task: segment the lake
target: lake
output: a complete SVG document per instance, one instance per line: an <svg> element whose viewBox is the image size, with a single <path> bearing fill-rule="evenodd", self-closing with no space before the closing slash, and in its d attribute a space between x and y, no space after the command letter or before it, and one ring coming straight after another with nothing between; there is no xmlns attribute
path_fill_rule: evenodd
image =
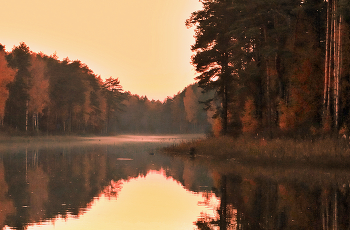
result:
<svg viewBox="0 0 350 230"><path fill-rule="evenodd" d="M215 216L216 210L219 200L211 190L214 186L211 174L206 168L195 164L191 161L181 161L159 153L158 148L185 140L190 140L199 136L188 135L186 136L129 136L88 138L80 141L39 143L23 143L6 146L0 155L0 223L1 229L138 229L192 229L195 222L201 214Z"/></svg>
<svg viewBox="0 0 350 230"><path fill-rule="evenodd" d="M153 229L290 229L348 229L350 225L350 193L348 176L341 172L308 171L305 176L297 177L287 176L282 179L278 179L261 174L252 174L248 173L262 169L244 167L233 173L225 175L214 169L206 167L197 159L175 157L161 153L158 148L203 137L198 135L146 136L127 135L129 136L84 138L79 141L68 141L30 142L5 145L0 154L0 229L7 229ZM284 173L292 175L299 173L303 169L283 169ZM276 174L282 174L279 168Z"/></svg>

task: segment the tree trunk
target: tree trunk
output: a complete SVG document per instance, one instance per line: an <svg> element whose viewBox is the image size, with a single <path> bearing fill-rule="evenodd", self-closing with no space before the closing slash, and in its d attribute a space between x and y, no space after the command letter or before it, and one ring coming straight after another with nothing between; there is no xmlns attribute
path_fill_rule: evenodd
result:
<svg viewBox="0 0 350 230"><path fill-rule="evenodd" d="M107 104L107 115L106 124L105 131L107 135L109 131L110 114L110 109L111 111L110 106L111 105Z"/></svg>
<svg viewBox="0 0 350 230"><path fill-rule="evenodd" d="M271 107L270 88L270 68L270 64L269 57L264 57L267 59L265 60L266 66L266 93L267 111L267 116L268 134L271 139L272 137L272 121L271 116L272 116L271 111ZM267 43L267 29L265 25L264 30L264 35L265 43Z"/></svg>
<svg viewBox="0 0 350 230"><path fill-rule="evenodd" d="M339 127L339 102L340 88L341 70L342 66L341 61L341 57L342 41L341 37L342 37L341 31L342 23L342 18L340 15L337 29L338 27L337 35L338 33L337 44L337 76L335 102L335 108L336 126L336 131Z"/></svg>
<svg viewBox="0 0 350 230"><path fill-rule="evenodd" d="M267 73L266 80L266 88L267 106L267 117L268 129L269 137L272 138L272 121L271 104L270 87L270 72L269 61L267 57L266 64L266 75Z"/></svg>
<svg viewBox="0 0 350 230"><path fill-rule="evenodd" d="M227 201L226 184L226 180L227 180L225 175L224 174L221 178L221 194L222 192L220 207L220 230L226 230L227 228Z"/></svg>
<svg viewBox="0 0 350 230"><path fill-rule="evenodd" d="M223 97L223 124L222 122L223 128L223 132L222 130L223 135L226 135L227 134L228 124L228 100L227 96L228 96L227 90L227 86L225 85L222 87L224 88Z"/></svg>
<svg viewBox="0 0 350 230"><path fill-rule="evenodd" d="M326 114L328 111L328 105L329 101L327 99L329 92L329 86L330 82L329 75L330 51L330 1L328 1L327 4L327 9L326 34L325 61L325 65L324 84L323 105L323 116L325 120Z"/></svg>
<svg viewBox="0 0 350 230"><path fill-rule="evenodd" d="M333 229L336 230L338 229L338 213L337 198L337 191L335 188L334 195L334 203L333 208L334 206L333 215Z"/></svg>
<svg viewBox="0 0 350 230"><path fill-rule="evenodd" d="M336 131L338 127L338 123L337 104L337 98L338 76L337 72L338 68L338 59L337 54L338 56L337 31L337 18L335 14L335 13L337 9L336 4L336 0L334 0L333 3L333 12L332 16L333 20L333 35L332 33L333 39L333 87L333 108L334 117L333 115L334 123L334 131Z"/></svg>
<svg viewBox="0 0 350 230"><path fill-rule="evenodd" d="M25 118L26 120L25 123L26 121L25 126L25 130L27 133L28 129L28 125L29 115L28 106L29 102L27 99L26 104L26 109L25 114L26 118Z"/></svg>
<svg viewBox="0 0 350 230"><path fill-rule="evenodd" d="M222 66L222 92L222 110L223 108L222 115L222 135L226 135L228 131L228 88L229 88L228 84L229 80L228 61L228 57L226 53L224 54L224 58Z"/></svg>
<svg viewBox="0 0 350 230"><path fill-rule="evenodd" d="M329 76L328 95L328 101L327 110L329 115L330 115L331 109L331 104L330 106L331 100L331 93L332 81L331 77L332 67L334 68L334 44L333 46L334 40L334 36L333 38L334 32L334 22L333 24L334 19L334 15L333 6L334 2L333 0L329 0L330 2L330 36L330 51L329 70ZM334 83L334 78L333 81Z"/></svg>
<svg viewBox="0 0 350 230"><path fill-rule="evenodd" d="M325 119L328 115L332 117L333 129L336 132L339 128L339 124L340 90L340 86L342 63L342 59L341 55L342 49L342 34L341 30L342 26L342 16L337 16L338 6L338 0L328 0L327 5L326 43L325 68L325 77L323 97L323 115Z"/></svg>

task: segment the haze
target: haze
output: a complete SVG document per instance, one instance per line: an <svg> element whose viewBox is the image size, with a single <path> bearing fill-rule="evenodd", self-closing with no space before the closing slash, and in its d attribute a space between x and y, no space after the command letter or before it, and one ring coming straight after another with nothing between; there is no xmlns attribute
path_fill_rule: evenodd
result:
<svg viewBox="0 0 350 230"><path fill-rule="evenodd" d="M162 100L168 96L172 96L194 81L195 73L190 63L191 52L190 45L194 43L193 29L187 29L184 23L191 13L202 8L199 0L136 0L120 1L110 0L100 1L94 0L88 1L76 0L46 1L42 0L26 1L14 0L2 2L2 12L0 16L0 25L2 32L0 43L6 46L6 50L9 51L23 41L35 52L42 52L48 55L56 53L60 60L67 57L71 60L80 60L89 66L95 73L103 78L113 77L119 78L125 91L130 91L135 94L144 95L151 99Z"/></svg>

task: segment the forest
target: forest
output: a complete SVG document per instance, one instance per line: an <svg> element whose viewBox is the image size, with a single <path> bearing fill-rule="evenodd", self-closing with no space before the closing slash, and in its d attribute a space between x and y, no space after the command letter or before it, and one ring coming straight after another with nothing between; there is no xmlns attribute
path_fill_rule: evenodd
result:
<svg viewBox="0 0 350 230"><path fill-rule="evenodd" d="M207 105L214 104L216 115L222 134L238 135L244 133L248 135L255 135L261 133L265 136L272 137L279 135L288 135L299 136L331 134L348 134L350 125L349 111L350 107L349 93L350 79L350 47L349 38L350 4L348 0L303 0L299 1L285 0L255 0L251 1L237 0L200 0L204 8L192 13L186 22L187 27L195 27L195 43L191 48L195 53L192 58L192 63L199 74L196 79L200 87L206 90L215 90L215 95L212 100L207 101Z"/></svg>
<svg viewBox="0 0 350 230"><path fill-rule="evenodd" d="M350 125L350 98L348 94L350 87L350 3L346 0L303 0L299 1L285 0L200 0L203 6L201 10L192 13L185 23L186 27L195 27L195 43L189 48L194 52L191 61L197 72L196 82L174 96L161 101L150 100L145 96L139 96L123 90L118 78L103 79L78 60L72 61L67 58L61 61L54 55L48 56L42 53L33 53L26 44L22 43L8 52L0 45L0 111L1 129L8 132L65 134L169 133L207 132L216 135L262 135L272 137L279 135L305 136L310 135L338 134L348 135Z"/></svg>
<svg viewBox="0 0 350 230"><path fill-rule="evenodd" d="M33 53L25 43L21 44L13 48L11 52L6 52L4 46L0 46L0 110L1 130L11 134L21 134L26 133L31 135L38 134L85 134L110 135L124 133L203 133L206 129L210 129L210 122L207 118L207 113L197 101L206 100L209 94L202 94L197 84L190 85L173 97L169 97L162 102L149 99L145 96L140 96L123 91L119 78L109 78L104 80L85 65L78 60L72 61L67 58L61 61L54 55L48 56L42 53Z"/></svg>

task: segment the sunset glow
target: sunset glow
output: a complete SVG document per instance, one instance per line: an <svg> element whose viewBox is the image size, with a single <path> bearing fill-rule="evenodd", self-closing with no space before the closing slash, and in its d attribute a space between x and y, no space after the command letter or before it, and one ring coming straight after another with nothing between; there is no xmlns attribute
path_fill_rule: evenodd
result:
<svg viewBox="0 0 350 230"><path fill-rule="evenodd" d="M185 189L174 179L165 177L164 171L150 171L146 177L142 177L134 178L129 181L124 181L121 185L121 189L116 198L108 198L102 195L99 199L94 201L92 205L93 208L78 218L70 217L63 219L58 218L52 222L48 222L41 225L30 226L28 229L54 229L58 230L63 229L109 229L117 227L119 229L150 229L155 230L172 229L176 230L181 229L194 229L194 223L199 217L202 212L214 217L216 212L215 209L219 205L219 201L212 193L210 199L213 207L209 207L202 205L204 198L202 193L193 193Z"/></svg>
<svg viewBox="0 0 350 230"><path fill-rule="evenodd" d="M124 90L141 95L145 95L150 99L158 99L162 100L168 96L172 96L194 81L195 73L190 63L191 52L190 47L194 42L193 29L186 29L185 22L192 12L201 9L201 4L196 0L139 0L117 1L110 0L102 1L86 1L78 0L46 1L42 0L24 1L15 0L3 2L0 24L2 31L0 43L6 46L6 51L11 51L12 47L18 45L22 41L26 43L32 51L50 55L56 52L60 60L67 57L72 60L80 60L89 66L95 73L103 78L113 77L119 78Z"/></svg>

